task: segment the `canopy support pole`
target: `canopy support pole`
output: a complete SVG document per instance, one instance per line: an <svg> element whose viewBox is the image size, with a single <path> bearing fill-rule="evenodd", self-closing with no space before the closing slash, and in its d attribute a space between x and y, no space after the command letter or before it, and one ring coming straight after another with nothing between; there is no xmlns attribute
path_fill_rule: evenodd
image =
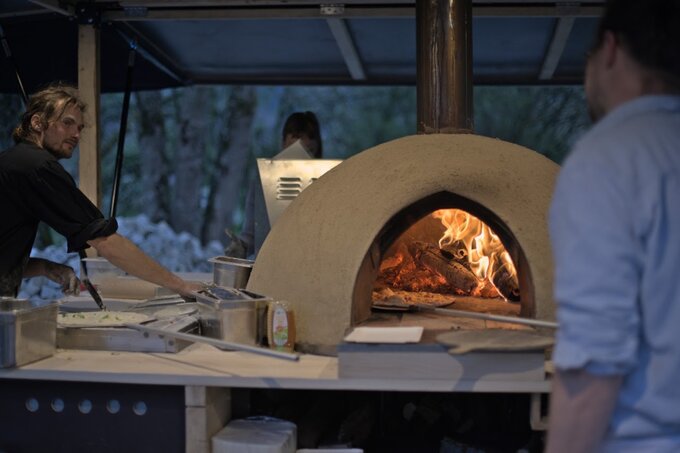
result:
<svg viewBox="0 0 680 453"><path fill-rule="evenodd" d="M127 69L125 90L120 125L116 158L110 208L110 218L115 217L116 213L124 153L124 146L129 108L130 97L132 85L132 78L134 67L137 43L134 39L130 44Z"/></svg>

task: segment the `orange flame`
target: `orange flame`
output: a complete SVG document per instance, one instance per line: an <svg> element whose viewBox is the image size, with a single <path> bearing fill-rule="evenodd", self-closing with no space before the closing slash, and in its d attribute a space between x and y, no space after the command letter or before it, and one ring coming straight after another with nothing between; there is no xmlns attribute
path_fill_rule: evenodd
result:
<svg viewBox="0 0 680 453"><path fill-rule="evenodd" d="M471 269L480 280L485 280L495 287L494 280L494 275L504 269L515 282L517 278L517 272L511 259L500 239L484 222L462 210L454 209L441 209L432 213L433 218L441 219L446 231L439 241L439 247L444 248L455 243L462 248L467 257Z"/></svg>

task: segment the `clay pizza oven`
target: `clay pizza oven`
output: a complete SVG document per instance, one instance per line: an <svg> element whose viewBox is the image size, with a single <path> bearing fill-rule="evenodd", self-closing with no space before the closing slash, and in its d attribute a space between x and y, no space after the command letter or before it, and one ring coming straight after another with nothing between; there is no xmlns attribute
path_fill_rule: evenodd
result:
<svg viewBox="0 0 680 453"><path fill-rule="evenodd" d="M404 232L423 219L440 210L457 209L478 218L498 236L516 269L517 300L504 302L518 304L518 316L548 320L554 320L555 307L552 298L552 260L547 228L547 214L558 166L535 151L496 139L470 134L428 134L401 138L364 151L338 165L305 190L279 217L259 252L248 286L249 290L291 302L294 308L298 327L298 346L301 350L320 353L332 353L350 328L370 318L376 282L382 263Z"/></svg>

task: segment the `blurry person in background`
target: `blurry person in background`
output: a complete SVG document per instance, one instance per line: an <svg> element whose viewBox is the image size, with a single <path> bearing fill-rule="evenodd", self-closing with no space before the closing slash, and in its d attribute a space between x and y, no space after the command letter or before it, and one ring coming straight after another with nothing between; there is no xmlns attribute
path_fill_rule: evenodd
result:
<svg viewBox="0 0 680 453"><path fill-rule="evenodd" d="M27 108L13 134L14 146L0 153L0 211L4 219L0 222L0 296L17 296L22 278L42 275L60 284L65 294L77 293L79 288L78 278L70 267L43 259L29 257L40 221L44 222L66 238L68 251L76 252L93 246L102 257L129 274L187 296L193 291L202 288L199 284L187 282L166 269L143 252L130 241L117 233L117 223L114 218L105 219L103 215L77 187L73 179L57 161L70 158L78 144L84 126L83 115L86 107L75 88L65 84L53 84L31 96Z"/></svg>
<svg viewBox="0 0 680 453"><path fill-rule="evenodd" d="M596 45L588 59L585 74L585 93L595 125L574 147L559 175L550 212L550 230L555 259L555 296L559 326L553 360L557 372L553 378L547 452L680 452L680 215L680 0L609 0L600 22Z"/></svg>
<svg viewBox="0 0 680 453"><path fill-rule="evenodd" d="M282 158L288 148L295 144L298 140L309 156L309 158L319 159L323 158L323 149L319 123L315 114L309 111L292 113L286 120L282 129L281 140L281 152L272 159ZM255 245L255 200L258 189L259 177L250 183L246 199L245 215L242 233L238 236L227 230L225 230L231 241L225 250L225 255L240 258L249 258L253 259L256 252Z"/></svg>
<svg viewBox="0 0 680 453"><path fill-rule="evenodd" d="M323 157L323 148L318 119L315 114L309 111L303 112L296 112L289 115L284 124L282 131L282 149L286 149L298 140L300 140L303 146L312 158L319 159Z"/></svg>

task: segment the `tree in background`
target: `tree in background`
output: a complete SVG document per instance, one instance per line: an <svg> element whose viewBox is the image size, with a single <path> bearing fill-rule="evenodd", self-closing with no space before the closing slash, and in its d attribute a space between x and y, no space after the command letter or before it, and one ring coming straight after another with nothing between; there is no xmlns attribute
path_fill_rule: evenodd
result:
<svg viewBox="0 0 680 453"><path fill-rule="evenodd" d="M12 136L12 132L19 120L19 116L24 109L23 101L19 95L4 94L0 95L0 100L2 104L2 109L0 109L0 126L2 124L0 140L0 149L4 150L13 144Z"/></svg>
<svg viewBox="0 0 680 453"><path fill-rule="evenodd" d="M224 220L214 220L227 216L239 203L238 190L248 157L251 151L251 125L256 103L254 87L221 87L200 86L181 89L140 92L132 95L117 214L122 217L145 213L154 221L166 221L174 230L188 232L205 243L212 239L223 240ZM101 116L116 127L102 127L102 182L104 195L111 191L119 124L112 117L120 114L121 95L103 95ZM106 194L102 203L106 209L109 202Z"/></svg>
<svg viewBox="0 0 680 453"><path fill-rule="evenodd" d="M584 95L582 88L569 86L521 87L483 87L474 88L474 121L475 133L498 138L530 148L544 155L557 163L561 163L573 143L585 130L589 124Z"/></svg>
<svg viewBox="0 0 680 453"><path fill-rule="evenodd" d="M230 225L233 212L241 206L241 188L244 184L248 161L251 154L252 130L255 117L256 103L256 90L252 87L240 86L233 87L227 103L222 115L223 126L216 125L220 132L213 159L209 161L206 170L208 176L207 187L207 200L200 238L204 242L210 240L223 240L225 227Z"/></svg>
<svg viewBox="0 0 680 453"><path fill-rule="evenodd" d="M132 96L117 212L117 216L132 216L143 213L155 222L165 221L177 232L187 231L205 243L212 240L224 241L224 228L240 230L245 195L250 179L256 177L255 158L272 156L280 150L282 121L293 111L311 110L319 117L326 158L345 159L361 151L396 138L416 133L416 87L306 87L196 86L185 88L138 92ZM560 163L573 141L588 125L582 89L578 87L483 87L474 90L475 133L495 137L531 148ZM101 101L103 211L108 214L123 94L103 94ZM11 131L23 107L18 96L1 95L6 107L0 114L0 123L8 133L0 139L4 149L11 144ZM77 177L77 155L62 164ZM41 246L46 246L58 236L41 232Z"/></svg>
<svg viewBox="0 0 680 453"><path fill-rule="evenodd" d="M164 91L154 90L134 93L133 99L136 106L136 127L138 131L138 146L140 151L139 168L146 168L145 177L140 179L141 194L138 200L151 221L158 222L165 219L171 211L170 181L174 168L171 156L167 147L168 143L165 118L169 113L169 96Z"/></svg>

